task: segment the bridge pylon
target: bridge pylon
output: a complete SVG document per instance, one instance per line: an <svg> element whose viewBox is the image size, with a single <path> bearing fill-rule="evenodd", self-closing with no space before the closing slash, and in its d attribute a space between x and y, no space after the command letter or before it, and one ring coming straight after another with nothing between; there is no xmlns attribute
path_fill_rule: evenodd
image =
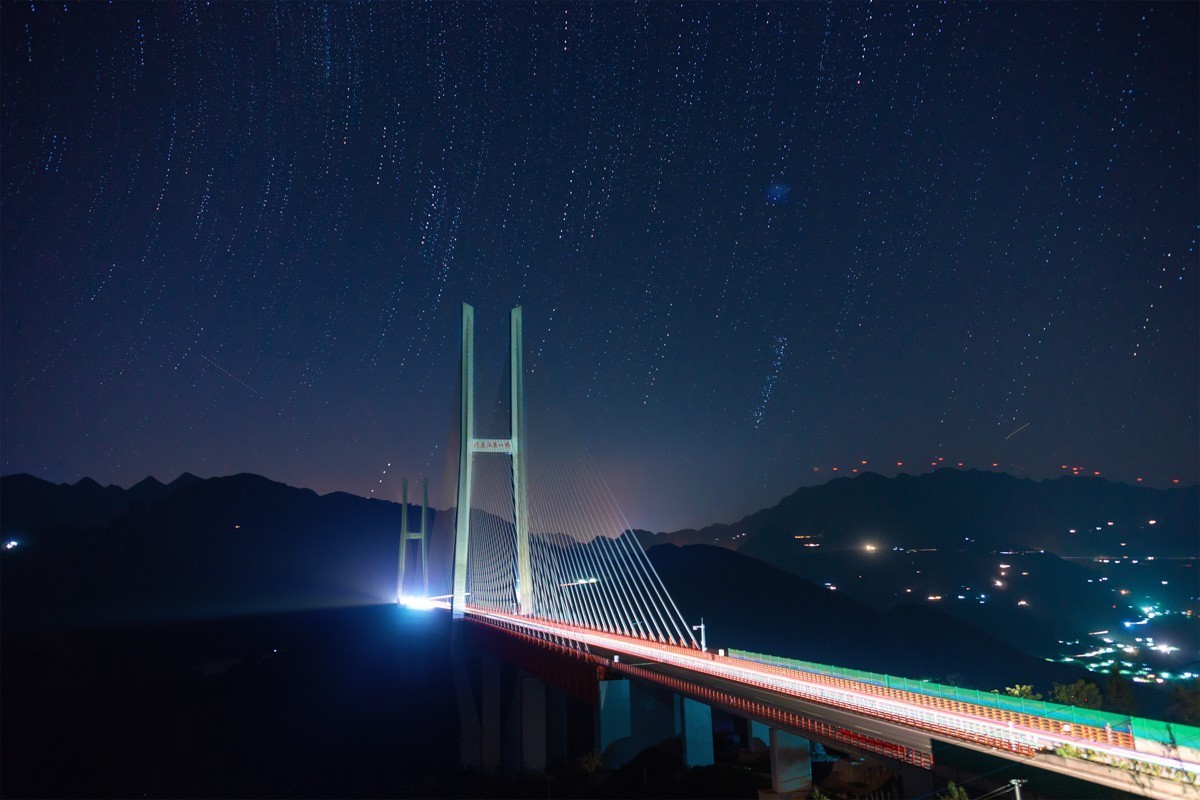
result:
<svg viewBox="0 0 1200 800"><path fill-rule="evenodd" d="M397 601L404 597L404 584L406 568L408 541L419 541L419 554L422 577L422 597L427 599L429 590L428 581L427 537L428 500L427 479L422 479L422 501L419 531L410 531L408 521L408 482L406 477L402 482L402 508L397 581Z"/></svg>
<svg viewBox="0 0 1200 800"><path fill-rule="evenodd" d="M453 618L462 618L466 604L467 559L469 546L470 512L474 459L478 455L502 455L511 458L513 494L513 518L516 537L516 589L518 614L526 615L532 614L532 580L528 520L528 506L524 456L524 396L521 307L513 308L510 313L510 437L505 439L474 437L474 310L471 305L464 303L462 310L461 405L460 449L452 603Z"/></svg>

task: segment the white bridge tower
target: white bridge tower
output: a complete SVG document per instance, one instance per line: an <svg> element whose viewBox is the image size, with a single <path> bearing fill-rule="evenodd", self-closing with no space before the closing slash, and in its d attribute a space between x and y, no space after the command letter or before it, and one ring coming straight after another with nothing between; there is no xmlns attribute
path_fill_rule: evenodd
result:
<svg viewBox="0 0 1200 800"><path fill-rule="evenodd" d="M408 521L408 482L406 477L402 484L402 509L397 582L397 602L405 597L404 588L408 542L415 540L419 542L419 554L422 577L422 598L428 598L427 519L428 494L427 489L427 479L422 479L422 501L419 531L410 531Z"/></svg>
<svg viewBox="0 0 1200 800"><path fill-rule="evenodd" d="M473 466L475 457L483 455L500 455L511 459L513 494L513 517L516 539L516 587L518 614L528 615L532 612L532 584L524 454L524 399L521 307L512 309L510 315L510 363L511 381L510 404L510 437L505 439L479 439L474 437L474 308L464 302L462 312L461 404L461 432L454 559L452 611L453 618L462 618L465 608Z"/></svg>

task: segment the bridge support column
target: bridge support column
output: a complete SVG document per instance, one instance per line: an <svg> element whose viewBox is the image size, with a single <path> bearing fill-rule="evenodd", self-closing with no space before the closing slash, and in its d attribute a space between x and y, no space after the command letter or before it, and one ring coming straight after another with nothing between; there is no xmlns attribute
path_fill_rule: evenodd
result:
<svg viewBox="0 0 1200 800"><path fill-rule="evenodd" d="M684 765L688 767L714 765L714 757L712 707L687 697L675 697L678 710L679 730L681 739Z"/></svg>
<svg viewBox="0 0 1200 800"><path fill-rule="evenodd" d="M631 735L630 681L625 679L599 680L599 706L596 716L597 729L595 739L600 755L607 767L619 767L636 753L629 753L627 745Z"/></svg>
<svg viewBox="0 0 1200 800"><path fill-rule="evenodd" d="M632 738L631 743L635 753L646 748L674 738L679 732L678 697L669 691L650 684L638 681L630 681L631 731Z"/></svg>
<svg viewBox="0 0 1200 800"><path fill-rule="evenodd" d="M908 764L901 764L899 768L902 797L914 797L932 794L944 786L945 779L930 770Z"/></svg>
<svg viewBox="0 0 1200 800"><path fill-rule="evenodd" d="M480 768L483 764L481 746L482 734L468 667L461 627L464 623L456 622L452 633L451 648L452 668L454 676L460 723L460 765L465 768Z"/></svg>
<svg viewBox="0 0 1200 800"><path fill-rule="evenodd" d="M778 797L809 789L812 785L812 771L809 740L786 731L772 728L769 733L770 743L770 755L773 795Z"/></svg>
<svg viewBox="0 0 1200 800"><path fill-rule="evenodd" d="M521 769L526 772L539 773L544 772L547 766L547 688L544 682L532 675L523 674L519 675L521 700L520 719L521 735Z"/></svg>
<svg viewBox="0 0 1200 800"><path fill-rule="evenodd" d="M767 724L754 720L748 720L748 735L747 748L752 752L760 752L766 750L770 747L770 728Z"/></svg>
<svg viewBox="0 0 1200 800"><path fill-rule="evenodd" d="M561 689L553 685L546 685L546 713L547 761L549 765L563 765L568 761L569 755L568 739L569 735L568 712L568 702L566 693Z"/></svg>
<svg viewBox="0 0 1200 800"><path fill-rule="evenodd" d="M714 764L712 709L704 703L634 681L618 679L600 682L596 742L606 766L613 768L621 766L641 751L677 737L681 740L683 761L686 766L705 766Z"/></svg>
<svg viewBox="0 0 1200 800"><path fill-rule="evenodd" d="M501 664L495 656L485 653L482 664L481 739L482 766L485 771L494 773L501 769L503 717Z"/></svg>

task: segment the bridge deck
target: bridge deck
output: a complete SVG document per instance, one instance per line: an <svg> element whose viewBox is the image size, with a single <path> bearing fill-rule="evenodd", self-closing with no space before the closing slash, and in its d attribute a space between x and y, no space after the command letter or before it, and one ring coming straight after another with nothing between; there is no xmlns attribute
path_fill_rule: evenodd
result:
<svg viewBox="0 0 1200 800"><path fill-rule="evenodd" d="M1024 715L999 714L996 710L901 690L708 653L692 649L478 608L468 608L468 616L522 634L549 639L562 649L627 674L664 685L734 711L921 766L931 766L929 739L936 739L1022 761L1149 797L1177 797L1194 795L1200 782L1200 763L1188 750L1167 754L1142 752L1128 733ZM1063 745L1087 750L1106 763L1054 755ZM837 735L837 731L852 733L853 742Z"/></svg>

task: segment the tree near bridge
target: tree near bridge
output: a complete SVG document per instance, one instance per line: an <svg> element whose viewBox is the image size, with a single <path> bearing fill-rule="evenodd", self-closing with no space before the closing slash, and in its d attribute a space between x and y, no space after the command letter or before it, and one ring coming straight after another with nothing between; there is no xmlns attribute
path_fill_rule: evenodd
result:
<svg viewBox="0 0 1200 800"><path fill-rule="evenodd" d="M945 789L937 796L937 800L970 800L969 796L964 788L951 781L947 785Z"/></svg>
<svg viewBox="0 0 1200 800"><path fill-rule="evenodd" d="M1170 718L1188 725L1200 726L1200 679L1194 679L1188 682L1172 687L1172 697L1167 713Z"/></svg>
<svg viewBox="0 0 1200 800"><path fill-rule="evenodd" d="M1017 685L1005 688L1005 693L1011 696L1026 699L1038 700L1042 699L1042 695L1033 691L1032 685L1015 684Z"/></svg>
<svg viewBox="0 0 1200 800"><path fill-rule="evenodd" d="M1084 679L1080 679L1070 684L1053 683L1051 694L1051 701L1058 703L1082 708L1095 709L1100 709L1102 704L1101 693L1097 685Z"/></svg>
<svg viewBox="0 0 1200 800"><path fill-rule="evenodd" d="M1136 708L1130 683L1119 671L1118 665L1114 664L1111 669L1106 687L1104 705L1108 711L1121 714L1132 714Z"/></svg>

